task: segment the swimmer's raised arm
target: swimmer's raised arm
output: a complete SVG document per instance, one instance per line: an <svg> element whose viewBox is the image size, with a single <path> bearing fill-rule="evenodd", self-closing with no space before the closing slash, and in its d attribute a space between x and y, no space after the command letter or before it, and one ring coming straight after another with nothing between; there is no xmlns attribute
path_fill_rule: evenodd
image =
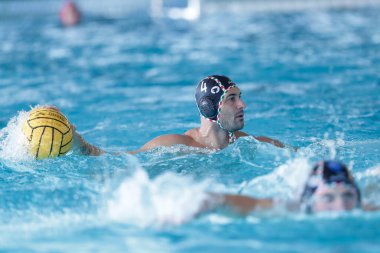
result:
<svg viewBox="0 0 380 253"><path fill-rule="evenodd" d="M84 138L78 133L77 132L75 126L71 125L71 126L73 133L73 137L74 145L78 147L81 153L84 155L98 156L103 154L106 152L101 149L91 144L84 140Z"/></svg>
<svg viewBox="0 0 380 253"><path fill-rule="evenodd" d="M362 204L362 209L366 211L376 211L380 210L380 206L376 206L372 204L367 203L363 203L365 204Z"/></svg>
<svg viewBox="0 0 380 253"><path fill-rule="evenodd" d="M179 144L182 144L188 146L201 147L198 143L194 141L194 139L187 135L175 134L169 134L165 135L162 135L155 138L143 145L140 149L133 151L128 152L128 153L133 154L149 150L158 147L165 146L167 147Z"/></svg>
<svg viewBox="0 0 380 253"><path fill-rule="evenodd" d="M210 193L208 198L203 204L199 213L203 212L219 210L220 209L230 211L236 214L241 215L247 215L253 211L258 210L265 210L273 208L275 202L271 199L262 199L245 196L241 195L227 194L222 194Z"/></svg>
<svg viewBox="0 0 380 253"><path fill-rule="evenodd" d="M223 196L223 207L228 209L238 214L242 215L246 215L255 210L270 209L273 207L273 200L271 199L259 199L240 195L236 195L226 194L224 195Z"/></svg>

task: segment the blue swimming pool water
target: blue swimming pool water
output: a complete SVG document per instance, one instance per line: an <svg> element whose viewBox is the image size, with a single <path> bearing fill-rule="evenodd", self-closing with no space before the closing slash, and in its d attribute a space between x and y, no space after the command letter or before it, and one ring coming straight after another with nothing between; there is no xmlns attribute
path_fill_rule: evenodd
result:
<svg viewBox="0 0 380 253"><path fill-rule="evenodd" d="M379 204L380 120L380 17L378 8L286 13L207 12L196 22L152 21L145 18L107 19L87 16L79 27L64 29L57 24L56 16L11 16L0 19L0 142L0 251L9 252L314 252L379 252L380 213L355 212L347 214L308 216L301 213L286 213L253 214L244 219L221 213L214 213L191 218L205 191L241 193L261 197L272 196L288 199L295 196L309 166L320 159L336 158L350 165L367 201ZM136 149L155 136L168 133L181 133L198 125L199 119L193 97L195 85L204 76L216 73L228 75L240 86L247 106L245 131L250 134L269 136L300 148L298 153L280 149L245 138L219 152L196 154L183 147L166 148L136 155L104 155L100 157L86 157L73 153L61 158L39 161L27 160L17 146L20 135L17 125L23 114L18 113L38 104L52 104L58 106L88 141L110 151L122 152Z"/></svg>

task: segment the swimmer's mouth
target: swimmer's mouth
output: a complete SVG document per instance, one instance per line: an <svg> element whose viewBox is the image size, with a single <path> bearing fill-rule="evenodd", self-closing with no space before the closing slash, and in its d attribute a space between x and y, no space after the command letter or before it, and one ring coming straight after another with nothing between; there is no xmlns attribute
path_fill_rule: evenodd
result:
<svg viewBox="0 0 380 253"><path fill-rule="evenodd" d="M235 116L235 118L240 119L244 119L244 113L243 112L238 114Z"/></svg>

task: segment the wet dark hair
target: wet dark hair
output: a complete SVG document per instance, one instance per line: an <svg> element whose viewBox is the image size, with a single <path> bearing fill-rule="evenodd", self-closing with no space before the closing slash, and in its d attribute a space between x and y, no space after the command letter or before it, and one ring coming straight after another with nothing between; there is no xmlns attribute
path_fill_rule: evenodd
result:
<svg viewBox="0 0 380 253"><path fill-rule="evenodd" d="M313 168L307 180L300 200L301 206L306 212L311 213L312 211L310 200L313 195L317 189L320 182L321 181L327 184L334 183L342 183L353 186L357 193L358 200L357 203L358 208L361 204L361 198L360 191L347 167L342 162L328 160L317 163Z"/></svg>

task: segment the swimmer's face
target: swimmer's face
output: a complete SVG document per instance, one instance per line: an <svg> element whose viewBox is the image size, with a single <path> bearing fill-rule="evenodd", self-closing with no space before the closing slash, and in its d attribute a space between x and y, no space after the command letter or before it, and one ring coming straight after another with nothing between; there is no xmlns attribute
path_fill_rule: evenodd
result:
<svg viewBox="0 0 380 253"><path fill-rule="evenodd" d="M244 126L244 109L247 107L243 101L242 102L240 89L236 87L232 87L226 94L222 102L222 105L220 113L220 122L223 127L224 128L229 131L236 131L242 129Z"/></svg>
<svg viewBox="0 0 380 253"><path fill-rule="evenodd" d="M358 195L356 190L353 186L341 183L337 183L329 184L322 183L317 189L313 196L312 209L314 212L333 211L349 211L353 209L357 206L358 202Z"/></svg>

